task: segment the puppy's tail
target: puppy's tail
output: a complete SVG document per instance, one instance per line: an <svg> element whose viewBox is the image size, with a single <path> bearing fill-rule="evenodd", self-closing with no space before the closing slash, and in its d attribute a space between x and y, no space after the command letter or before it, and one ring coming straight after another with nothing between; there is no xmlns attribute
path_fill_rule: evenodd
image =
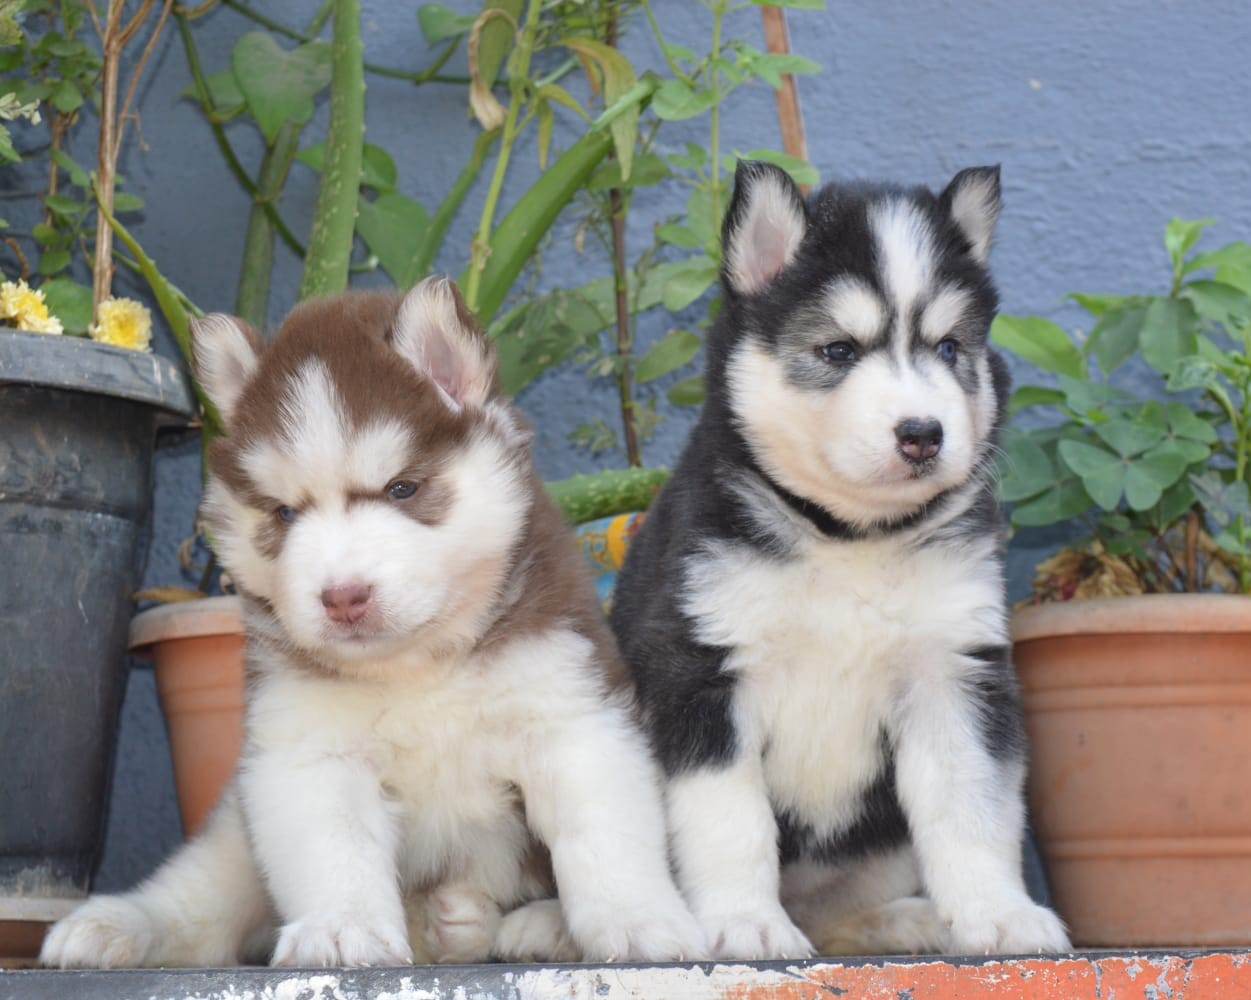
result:
<svg viewBox="0 0 1251 1000"><path fill-rule="evenodd" d="M202 829L138 888L121 895L91 897L84 905L52 927L43 944L40 959L45 966L64 968L212 967L236 965L245 960L267 961L273 942L274 918L248 843L238 798L232 783Z"/></svg>

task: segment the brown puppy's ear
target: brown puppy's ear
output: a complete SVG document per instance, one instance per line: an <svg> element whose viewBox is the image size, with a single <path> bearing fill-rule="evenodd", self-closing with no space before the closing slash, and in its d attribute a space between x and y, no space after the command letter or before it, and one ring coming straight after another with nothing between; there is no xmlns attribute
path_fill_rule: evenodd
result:
<svg viewBox="0 0 1251 1000"><path fill-rule="evenodd" d="M729 290L743 294L752 294L762 291L794 258L808 226L807 210L802 196L791 177L778 166L758 161L740 161L736 169L734 193L723 224L723 281Z"/></svg>
<svg viewBox="0 0 1251 1000"><path fill-rule="evenodd" d="M948 210L953 220L969 242L971 256L981 265L987 264L991 241L1001 206L1000 166L993 166L969 168L958 172L940 197L940 201Z"/></svg>
<svg viewBox="0 0 1251 1000"><path fill-rule="evenodd" d="M258 365L261 350L259 337L246 322L223 313L213 313L200 318L193 318L190 323L194 371L197 380L228 426L240 395Z"/></svg>
<svg viewBox="0 0 1251 1000"><path fill-rule="evenodd" d="M497 362L493 346L465 304L455 284L444 275L423 279L406 294L397 313L391 340L393 347L421 372L432 380L451 409L458 411L465 407L482 407L496 392Z"/></svg>

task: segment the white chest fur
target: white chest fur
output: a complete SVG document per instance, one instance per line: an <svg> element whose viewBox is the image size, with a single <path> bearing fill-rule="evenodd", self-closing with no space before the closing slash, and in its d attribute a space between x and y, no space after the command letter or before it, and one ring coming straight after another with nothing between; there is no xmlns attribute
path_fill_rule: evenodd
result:
<svg viewBox="0 0 1251 1000"><path fill-rule="evenodd" d="M770 559L742 546L716 545L688 565L687 606L703 642L733 650L723 668L738 674L733 720L742 744L763 754L765 777L775 808L789 812L823 836L844 830L857 818L861 794L879 774L882 762L882 734L889 730L893 705L902 686L923 681L930 672L960 669L962 651L1006 641L1002 591L991 544L917 547L896 539L854 543L808 540L796 555Z"/></svg>
<svg viewBox="0 0 1251 1000"><path fill-rule="evenodd" d="M490 872L478 872L477 878L490 884L516 877L517 862L525 841L525 827L517 808L517 785L535 741L540 740L560 673L534 655L511 657L508 663L469 662L414 665L411 678L380 682L312 677L282 669L262 679L249 705L249 754L276 754L298 767L314 769L337 758L355 761L386 798L397 821L401 872L408 883L462 874L467 864L497 866L498 879ZM564 661L564 683L572 709L586 710L576 691L581 676ZM552 655L554 645L541 648Z"/></svg>

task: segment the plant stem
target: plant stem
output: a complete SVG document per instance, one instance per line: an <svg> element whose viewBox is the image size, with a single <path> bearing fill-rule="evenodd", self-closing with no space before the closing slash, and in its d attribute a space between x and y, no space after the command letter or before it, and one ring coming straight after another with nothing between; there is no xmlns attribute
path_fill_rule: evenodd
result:
<svg viewBox="0 0 1251 1000"><path fill-rule="evenodd" d="M609 209L612 234L612 257L616 330L616 350L618 357L617 376L619 403L627 461L632 466L642 466L642 461L634 412L632 376L632 336L630 306L628 296L627 259L625 235L627 200L619 187L609 190ZM617 19L610 13L605 32L605 44L615 48L617 41Z"/></svg>
<svg viewBox="0 0 1251 1000"><path fill-rule="evenodd" d="M381 76L408 81L416 85L431 82L462 85L470 82L468 77L458 76L440 76L437 71L444 65L459 46L459 39L454 39L449 46L430 67L420 71L407 71L368 62L362 64L365 71ZM301 43L307 43L316 40L316 34L324 23L324 17L315 18L308 32L297 31L263 14L240 0L222 0L223 4L245 17L279 35ZM334 0L329 0L329 5L333 6Z"/></svg>
<svg viewBox="0 0 1251 1000"><path fill-rule="evenodd" d="M471 249L471 262L463 290L467 305L471 311L477 312L482 273L490 252L490 241L494 220L514 144L519 132L518 123L524 103L525 85L537 37L541 0L529 0L527 10L512 57L509 75L510 99L495 167Z"/></svg>
<svg viewBox="0 0 1251 1000"><path fill-rule="evenodd" d="M270 292L275 240L275 226L267 210L280 194L297 150L301 128L289 121L278 130L273 144L266 149L262 159L257 189L250 212L241 265L235 305L236 314L258 330L264 330Z"/></svg>
<svg viewBox="0 0 1251 1000"><path fill-rule="evenodd" d="M473 152L468 162L457 177L432 217L426 230L413 256L410 272L416 281L428 275L453 219L480 173L489 149L500 136L499 129L481 133L475 141Z"/></svg>
<svg viewBox="0 0 1251 1000"><path fill-rule="evenodd" d="M279 236L297 256L303 257L306 251L304 247L281 218L272 199L261 199L259 190L233 150L212 101L192 33L186 18L180 14L176 16L191 74L203 112L207 118L211 131L232 175L253 201L260 204L274 226Z"/></svg>
<svg viewBox="0 0 1251 1000"><path fill-rule="evenodd" d="M123 0L109 0L101 37L102 59L96 190L100 208L97 218L95 253L92 270L92 313L93 321L100 305L110 294L113 274L112 231L107 220L113 209L116 172L118 131L116 120L121 51L120 39Z"/></svg>
<svg viewBox="0 0 1251 1000"><path fill-rule="evenodd" d="M364 129L364 108L363 49L360 28L360 0L336 0L333 23L331 99L325 158L298 298L302 299L339 292L347 288L359 193Z"/></svg>
<svg viewBox="0 0 1251 1000"><path fill-rule="evenodd" d="M643 0L642 5L651 30L662 51L668 67L675 76L690 86L694 86L694 81L689 74L683 71L670 54L662 33L651 6L650 0Z"/></svg>
<svg viewBox="0 0 1251 1000"><path fill-rule="evenodd" d="M712 43L710 65L710 87L712 98L710 114L711 202L713 227L719 232L721 221L721 188L719 147L720 129L720 105L719 78L720 72L716 62L720 57L722 25L725 9L725 2L719 2L714 9Z"/></svg>

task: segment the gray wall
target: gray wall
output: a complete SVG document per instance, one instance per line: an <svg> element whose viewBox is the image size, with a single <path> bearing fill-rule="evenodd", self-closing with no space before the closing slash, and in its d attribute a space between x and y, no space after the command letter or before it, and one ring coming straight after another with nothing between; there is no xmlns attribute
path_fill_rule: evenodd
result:
<svg viewBox="0 0 1251 1000"><path fill-rule="evenodd" d="M824 177L874 177L941 185L961 166L1002 162L1006 198L994 258L1006 312L1046 314L1069 326L1081 319L1060 297L1070 290L1126 291L1159 288L1167 275L1160 234L1168 217L1216 215L1220 221L1209 243L1251 237L1251 118L1245 105L1251 18L1241 0L1162 2L1058 0L1048 3L827 0L828 12L791 14L792 46L823 64L823 75L800 80L811 155ZM163 46L143 100L143 131L150 150L129 153L124 169L149 204L137 234L170 276L202 307L231 307L247 203L224 169L207 128L193 107L175 96L189 82L183 56L172 35ZM98 888L121 889L145 875L180 839L164 733L149 670L132 672L115 777L108 841ZM431 205L454 174L472 136L459 89L411 86L370 77L367 133L397 157L402 189ZM519 402L539 425L538 462L548 478L621 461L619 456L588 457L567 444L566 432L591 415L612 419L613 386L569 370L550 373L523 393ZM155 527L146 584L178 582L177 545L189 533L198 492L198 457L194 443L165 448L158 461ZM429 59L409 3L365 0L367 57L394 65L419 66ZM759 86L738 93L726 121L724 145L733 151L778 142L772 92ZM232 43L250 25L223 9L196 27L210 70L223 67ZM706 18L692 0L655 0L671 38L702 50ZM630 227L631 245L645 245L652 222L681 209L677 189L651 194ZM671 463L694 415L667 411L668 418L646 450L649 461ZM458 273L483 193L480 187L460 218L441 266ZM601 266L577 257L567 227L548 247L549 275ZM1036 555L1055 539L1044 537L1014 539L1010 566L1017 594ZM314 193L314 176L298 166L283 210L292 220L304 217ZM276 321L292 301L299 270L290 258L283 261L270 320ZM627 46L637 65L658 65L659 51L639 24ZM736 14L729 31L762 47L755 10ZM262 5L296 24L316 5L302 1ZM514 192L536 174L533 153L522 152ZM644 339L661 335L675 321L658 315L644 324ZM230 129L249 159L258 152L246 127ZM687 135L671 125L664 144L677 147Z"/></svg>

